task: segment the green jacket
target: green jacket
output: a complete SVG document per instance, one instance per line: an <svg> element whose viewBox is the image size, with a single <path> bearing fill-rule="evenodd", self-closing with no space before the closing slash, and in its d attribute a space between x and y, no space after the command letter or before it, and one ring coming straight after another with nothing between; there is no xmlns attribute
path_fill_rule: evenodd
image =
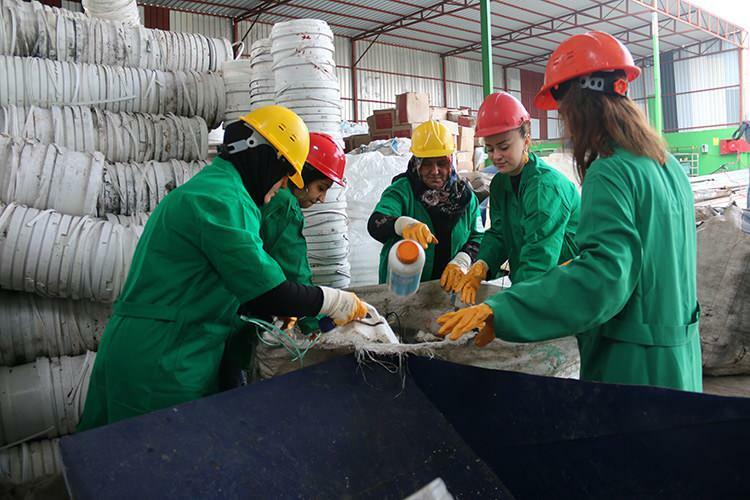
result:
<svg viewBox="0 0 750 500"><path fill-rule="evenodd" d="M579 217L580 199L576 186L563 175L532 153L521 173L518 195L513 191L510 175L495 174L490 186L490 214L491 226L485 233L477 258L485 261L489 267L488 276L495 277L504 261L509 260L510 276L512 283L519 283L545 273L557 265L575 257L579 251L574 239Z"/></svg>
<svg viewBox="0 0 750 500"><path fill-rule="evenodd" d="M126 282L102 338L91 377L85 408L77 430L84 430L206 396L217 391L219 367L227 339L240 323L235 313L240 304L253 299L278 286L285 280L282 270L263 249L260 234L260 212L246 191L237 170L228 162L217 157L211 164L182 186L171 192L154 210L138 243Z"/></svg>
<svg viewBox="0 0 750 500"><path fill-rule="evenodd" d="M577 333L581 358L581 375L583 379L616 383L655 385L697 391L702 391L702 381L696 276L696 237L692 189L680 164L671 155L664 166L617 148L613 156L596 160L588 170L583 184L581 218L577 234L580 256L568 265L555 268L545 275L521 283L486 300L493 310L496 335L505 340L519 342L541 341Z"/></svg>
<svg viewBox="0 0 750 500"><path fill-rule="evenodd" d="M390 217L408 216L426 224L433 233L435 232L433 224L425 206L415 198L408 179L405 176L394 181L384 192L374 211ZM468 242L480 243L484 232L479 211L477 199L473 192L471 200L464 214L456 223L452 230L451 237L451 255L455 256ZM387 279L388 259L388 254L393 245L401 239L399 236L395 235L383 245L380 256L379 277L379 283L385 283ZM420 281L429 281L433 273L434 245L430 245L425 252L426 259Z"/></svg>
<svg viewBox="0 0 750 500"><path fill-rule="evenodd" d="M312 274L308 260L306 241L302 233L305 221L298 201L290 189L280 189L270 202L261 207L262 218L261 227L261 234L264 249L279 264L288 280L299 284L312 285Z"/></svg>

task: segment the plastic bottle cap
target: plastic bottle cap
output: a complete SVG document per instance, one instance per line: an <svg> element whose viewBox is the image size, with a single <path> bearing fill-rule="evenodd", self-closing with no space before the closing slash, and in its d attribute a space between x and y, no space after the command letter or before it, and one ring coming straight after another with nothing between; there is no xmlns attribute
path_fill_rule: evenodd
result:
<svg viewBox="0 0 750 500"><path fill-rule="evenodd" d="M417 261L419 257L419 248L416 243L410 240L405 240L397 247L396 255L399 261L404 264L411 264Z"/></svg>

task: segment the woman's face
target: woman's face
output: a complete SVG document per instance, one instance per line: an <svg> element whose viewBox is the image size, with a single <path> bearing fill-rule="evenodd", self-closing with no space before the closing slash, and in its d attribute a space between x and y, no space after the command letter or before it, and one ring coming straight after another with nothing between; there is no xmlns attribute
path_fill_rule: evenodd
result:
<svg viewBox="0 0 750 500"><path fill-rule="evenodd" d="M450 157L446 156L447 157L425 158L420 159L419 174L422 181L429 189L441 189L446 183L450 176L452 163Z"/></svg>
<svg viewBox="0 0 750 500"><path fill-rule="evenodd" d="M485 150L489 158L500 173L514 176L520 174L524 164L524 152L527 152L530 142L530 137L522 137L518 129L514 129L503 133L484 138Z"/></svg>
<svg viewBox="0 0 750 500"><path fill-rule="evenodd" d="M301 190L294 187L293 192L299 203L302 208L308 208L316 203L323 202L325 199L327 191L331 188L333 181L329 179L319 179L305 184L307 185Z"/></svg>

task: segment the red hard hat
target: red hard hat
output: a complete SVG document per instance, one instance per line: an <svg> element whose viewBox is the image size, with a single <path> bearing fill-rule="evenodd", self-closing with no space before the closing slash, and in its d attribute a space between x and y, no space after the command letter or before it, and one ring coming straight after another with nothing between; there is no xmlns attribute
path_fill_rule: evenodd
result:
<svg viewBox="0 0 750 500"><path fill-rule="evenodd" d="M310 146L307 158L307 162L316 169L341 186L345 186L344 173L346 162L346 158L342 148L335 143L331 136L323 133L310 132Z"/></svg>
<svg viewBox="0 0 750 500"><path fill-rule="evenodd" d="M519 128L526 122L531 120L528 112L520 101L509 93L503 92L498 92L488 95L485 99L479 109L477 118L475 135L478 137L488 137Z"/></svg>
<svg viewBox="0 0 750 500"><path fill-rule="evenodd" d="M632 56L628 49L610 34L602 32L590 32L585 34L574 35L561 43L551 56L547 64L542 88L535 97L534 105L540 109L551 110L558 109L558 105L551 94L550 90L567 81L577 77L601 71L624 70L628 81L632 81L640 75L641 71L635 64Z"/></svg>

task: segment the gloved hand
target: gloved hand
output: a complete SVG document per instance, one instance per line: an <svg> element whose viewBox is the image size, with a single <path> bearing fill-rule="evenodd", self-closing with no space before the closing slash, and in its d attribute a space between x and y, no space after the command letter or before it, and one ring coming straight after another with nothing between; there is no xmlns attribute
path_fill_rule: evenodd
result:
<svg viewBox="0 0 750 500"><path fill-rule="evenodd" d="M331 317L337 325L341 326L350 322L356 319L363 319L367 314L367 308L363 302L358 298L356 294L332 288L321 286L323 293L323 304L320 313Z"/></svg>
<svg viewBox="0 0 750 500"><path fill-rule="evenodd" d="M487 274L489 269L487 264L483 260L479 260L473 264L469 270L454 287L454 291L461 292L461 300L466 304L475 304L477 292L481 284L481 282L487 278Z"/></svg>
<svg viewBox="0 0 750 500"><path fill-rule="evenodd" d="M471 265L471 259L469 255L464 252L458 252L454 258L447 264L441 276L440 282L441 286L445 291L449 292L454 290L454 288L468 271Z"/></svg>
<svg viewBox="0 0 750 500"><path fill-rule="evenodd" d="M396 219L395 226L395 232L403 238L413 240L420 244L425 249L427 249L429 244L437 244L438 242L437 238L433 235L427 225L411 217L401 216Z"/></svg>
<svg viewBox="0 0 750 500"><path fill-rule="evenodd" d="M457 340L462 337L465 333L469 332L476 328L484 328L488 319L491 319L493 313L491 308L487 304L482 304L443 314L436 320L441 327L437 335L444 336L450 333L448 338L452 340Z"/></svg>
<svg viewBox="0 0 750 500"><path fill-rule="evenodd" d="M475 337L474 342L477 347L483 347L489 344L496 338L493 322L491 318L480 331L479 334Z"/></svg>
<svg viewBox="0 0 750 500"><path fill-rule="evenodd" d="M297 317L280 317L282 318L278 318L282 321L282 325L281 329L283 330L287 330L292 329L296 326L298 319Z"/></svg>

